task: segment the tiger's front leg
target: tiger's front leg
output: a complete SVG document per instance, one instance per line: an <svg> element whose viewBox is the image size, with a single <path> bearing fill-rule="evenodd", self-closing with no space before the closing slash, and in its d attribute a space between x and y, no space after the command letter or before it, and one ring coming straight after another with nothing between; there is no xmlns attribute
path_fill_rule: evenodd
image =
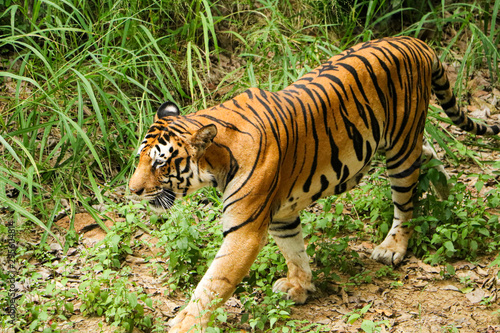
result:
<svg viewBox="0 0 500 333"><path fill-rule="evenodd" d="M269 228L269 232L273 237L284 256L286 260L288 268L288 274L286 278L281 278L274 284L273 289L274 293L279 291L287 293L287 297L296 303L301 304L305 303L309 292L315 291L315 287L312 281L312 276L309 264L309 258L306 252L302 232L300 218L298 217L283 221L272 221Z"/></svg>
<svg viewBox="0 0 500 333"><path fill-rule="evenodd" d="M169 323L172 327L169 332L173 333L190 332L203 332L209 322L212 311L226 301L232 294L237 286L248 272L258 253L265 243L267 232L267 228L260 228L264 230L253 230L254 225L252 223L226 235L222 245L211 265L196 288L188 305Z"/></svg>

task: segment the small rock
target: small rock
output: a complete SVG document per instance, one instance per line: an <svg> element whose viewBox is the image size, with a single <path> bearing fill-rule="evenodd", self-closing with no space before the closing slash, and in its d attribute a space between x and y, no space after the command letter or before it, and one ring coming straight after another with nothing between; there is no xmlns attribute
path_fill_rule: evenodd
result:
<svg viewBox="0 0 500 333"><path fill-rule="evenodd" d="M49 252L54 253L60 251L62 251L62 248L60 244L58 243L53 243L51 244L50 245L50 249L51 251Z"/></svg>
<svg viewBox="0 0 500 333"><path fill-rule="evenodd" d="M476 270L479 275L483 276L487 276L489 275L488 272L483 269L479 267L478 266Z"/></svg>
<svg viewBox="0 0 500 333"><path fill-rule="evenodd" d="M126 262L134 264L142 264L146 261L144 259L140 257L136 257L131 255L127 255L125 259L126 261Z"/></svg>
<svg viewBox="0 0 500 333"><path fill-rule="evenodd" d="M314 321L317 323L323 325L327 325L331 323L333 321L328 318L325 318L320 320Z"/></svg>
<svg viewBox="0 0 500 333"><path fill-rule="evenodd" d="M403 314L395 319L396 322L399 323L405 322L412 319L413 317L412 315L407 313L403 313Z"/></svg>
<svg viewBox="0 0 500 333"><path fill-rule="evenodd" d="M470 302L474 304L481 302L482 299L484 298L485 294L484 290L478 288L475 290L465 295Z"/></svg>

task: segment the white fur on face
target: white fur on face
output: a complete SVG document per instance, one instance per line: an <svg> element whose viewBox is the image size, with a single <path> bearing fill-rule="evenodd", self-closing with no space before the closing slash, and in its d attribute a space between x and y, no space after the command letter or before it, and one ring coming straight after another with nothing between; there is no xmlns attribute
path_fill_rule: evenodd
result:
<svg viewBox="0 0 500 333"><path fill-rule="evenodd" d="M168 141L166 145L156 145L152 147L149 152L149 156L151 159L151 165L156 167L157 168L162 166L166 160L168 156L170 149L172 146ZM140 146L138 150L137 156L139 156L140 155L142 151L146 146L147 141L145 139Z"/></svg>

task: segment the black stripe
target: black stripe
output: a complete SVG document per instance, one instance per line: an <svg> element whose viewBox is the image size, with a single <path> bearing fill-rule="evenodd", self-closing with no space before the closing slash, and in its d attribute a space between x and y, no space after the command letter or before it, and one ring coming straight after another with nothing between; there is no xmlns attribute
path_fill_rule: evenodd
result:
<svg viewBox="0 0 500 333"><path fill-rule="evenodd" d="M232 227L228 229L223 231L223 237L225 238L228 234L238 230L249 223L253 221L249 219L242 223L238 225Z"/></svg>
<svg viewBox="0 0 500 333"><path fill-rule="evenodd" d="M416 184L413 184L409 186L401 186L391 185L391 189L397 192L401 193L405 193L409 192L413 190Z"/></svg>
<svg viewBox="0 0 500 333"><path fill-rule="evenodd" d="M409 176L414 173L414 171L420 168L421 163L420 159L417 159L412 165L411 167L399 173L395 174L389 175L390 178L399 178L397 179L405 178ZM390 169L388 165L386 169Z"/></svg>
<svg viewBox="0 0 500 333"><path fill-rule="evenodd" d="M442 109L446 111L446 110L450 109L456 105L456 99L454 95L452 95L449 101L441 104Z"/></svg>
<svg viewBox="0 0 500 333"><path fill-rule="evenodd" d="M325 175L321 175L320 179L321 183L321 188L319 192L312 196L312 201L315 201L322 197L323 192L327 189L329 185L329 181L327 179Z"/></svg>
<svg viewBox="0 0 500 333"><path fill-rule="evenodd" d="M405 206L404 204L402 205L395 202L393 202L394 206L396 206L400 211L405 212L410 212L414 210L413 206L411 206L408 208L403 207Z"/></svg>
<svg viewBox="0 0 500 333"><path fill-rule="evenodd" d="M272 235L273 237L284 238L291 238L296 236L300 233L298 232L295 233L287 235Z"/></svg>
<svg viewBox="0 0 500 333"><path fill-rule="evenodd" d="M450 84L448 80L442 85L437 84L439 83L434 82L433 81L432 86L434 90L435 91L445 91L449 89L450 88Z"/></svg>
<svg viewBox="0 0 500 333"><path fill-rule="evenodd" d="M293 222L271 222L271 228L270 226L269 230L273 231L292 230L298 227L300 224L301 223L300 218L297 217ZM283 223L285 225L279 226L272 226L275 224L281 224Z"/></svg>

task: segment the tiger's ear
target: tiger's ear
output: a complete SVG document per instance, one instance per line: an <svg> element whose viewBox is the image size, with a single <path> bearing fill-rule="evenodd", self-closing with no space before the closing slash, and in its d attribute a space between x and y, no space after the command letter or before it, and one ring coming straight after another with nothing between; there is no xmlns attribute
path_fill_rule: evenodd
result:
<svg viewBox="0 0 500 333"><path fill-rule="evenodd" d="M155 115L154 120L155 122L159 119L169 116L178 116L180 113L179 109L175 103L168 101L164 103L158 108L158 109Z"/></svg>
<svg viewBox="0 0 500 333"><path fill-rule="evenodd" d="M204 154L206 150L212 143L214 138L217 134L217 128L214 124L210 124L202 127L194 133L191 139L192 154L195 158L199 158Z"/></svg>

